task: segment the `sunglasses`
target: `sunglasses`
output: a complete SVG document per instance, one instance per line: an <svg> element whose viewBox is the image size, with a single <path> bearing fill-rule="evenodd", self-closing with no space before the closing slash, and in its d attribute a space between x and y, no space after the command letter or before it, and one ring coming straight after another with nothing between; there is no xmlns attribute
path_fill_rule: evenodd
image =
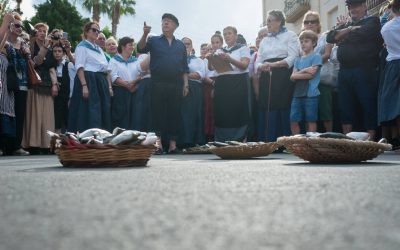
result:
<svg viewBox="0 0 400 250"><path fill-rule="evenodd" d="M22 24L16 23L15 23L12 25L16 28L22 28L23 27Z"/></svg>
<svg viewBox="0 0 400 250"><path fill-rule="evenodd" d="M310 24L318 24L319 22L319 20L306 20L303 22L305 25Z"/></svg>
<svg viewBox="0 0 400 250"><path fill-rule="evenodd" d="M97 33L99 33L102 32L98 29L94 28L89 28L89 31L96 32Z"/></svg>

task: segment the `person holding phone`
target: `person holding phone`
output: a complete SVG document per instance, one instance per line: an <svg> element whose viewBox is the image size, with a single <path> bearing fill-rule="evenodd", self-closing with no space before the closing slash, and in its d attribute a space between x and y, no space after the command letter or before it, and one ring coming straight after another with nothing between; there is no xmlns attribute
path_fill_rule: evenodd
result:
<svg viewBox="0 0 400 250"><path fill-rule="evenodd" d="M35 64L35 69L41 77L42 83L37 86L30 86L28 90L27 99L27 108L24 126L22 144L23 148L28 148L31 154L49 154L50 140L46 134L47 130L54 131L54 106L52 94L55 88L52 85L49 69L56 66L56 61L53 56L51 49L51 39L47 33L49 27L44 23L38 23L33 26L37 32L32 40L31 48L32 58Z"/></svg>

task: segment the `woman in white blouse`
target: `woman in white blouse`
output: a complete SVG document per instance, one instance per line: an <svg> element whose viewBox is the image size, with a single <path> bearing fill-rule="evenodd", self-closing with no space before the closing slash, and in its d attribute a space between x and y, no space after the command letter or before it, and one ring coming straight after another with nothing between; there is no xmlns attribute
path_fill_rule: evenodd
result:
<svg viewBox="0 0 400 250"><path fill-rule="evenodd" d="M137 82L141 79L140 75L141 71L140 65L136 58L132 54L134 48L133 39L128 37L124 37L119 40L118 49L118 53L110 61L111 78L113 83L113 87L114 95L111 106L112 122L112 127L121 127L127 129L134 129L133 119L134 115L134 93L137 88Z"/></svg>
<svg viewBox="0 0 400 250"><path fill-rule="evenodd" d="M68 125L68 130L72 132L81 131L91 128L99 128L111 130L110 99L112 95L111 80L108 71L108 63L102 50L98 45L94 45L100 31L99 26L96 22L88 22L84 27L83 32L84 40L79 43L75 51L75 66L77 73L75 80L73 92L70 102L70 109Z"/></svg>
<svg viewBox="0 0 400 250"><path fill-rule="evenodd" d="M258 135L258 140L276 141L277 137L291 134L289 117L294 85L290 80L290 77L295 58L299 55L300 48L297 35L293 32L286 29L285 24L285 17L282 11L276 10L268 11L267 21L268 35L261 41L258 52L256 63L256 68L261 74L259 80L259 117L259 121L265 121L265 126L259 126Z"/></svg>
<svg viewBox="0 0 400 250"><path fill-rule="evenodd" d="M221 49L217 50L215 54L230 65L231 70L222 73L220 72L215 80L214 95L215 141L228 141L233 140L238 141L242 141L246 140L249 118L249 80L248 67L250 59L250 51L248 47L237 43L237 31L235 27L229 26L223 29L223 35L227 46Z"/></svg>
<svg viewBox="0 0 400 250"><path fill-rule="evenodd" d="M202 59L195 56L193 52L193 47L192 40L186 36L182 41L186 47L189 70L188 78L189 78L189 94L183 98L181 109L182 117L182 128L179 140L182 147L191 147L197 144L205 144L204 122L203 101L203 87L202 80L205 76L205 65Z"/></svg>
<svg viewBox="0 0 400 250"><path fill-rule="evenodd" d="M392 20L386 23L383 27L381 31L388 53L386 59L387 63L385 67L383 83L379 86L378 99L378 118L379 124L386 128L390 127L391 123L395 123L395 128L390 136L392 140L388 141L393 145L393 149L400 149L400 0L392 0L389 5L393 16Z"/></svg>

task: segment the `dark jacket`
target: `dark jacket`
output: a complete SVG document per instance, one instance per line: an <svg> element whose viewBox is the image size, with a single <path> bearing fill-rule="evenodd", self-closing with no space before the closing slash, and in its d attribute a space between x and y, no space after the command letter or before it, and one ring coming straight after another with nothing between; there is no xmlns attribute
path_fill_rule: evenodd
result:
<svg viewBox="0 0 400 250"><path fill-rule="evenodd" d="M338 43L338 48L337 55L341 68L370 67L376 67L379 63L379 53L383 45L383 40L380 31L381 25L378 17L371 16L356 22L344 24L329 32L327 36L327 43L336 43L335 38L337 31L351 26L361 26L360 28L351 30L342 42Z"/></svg>

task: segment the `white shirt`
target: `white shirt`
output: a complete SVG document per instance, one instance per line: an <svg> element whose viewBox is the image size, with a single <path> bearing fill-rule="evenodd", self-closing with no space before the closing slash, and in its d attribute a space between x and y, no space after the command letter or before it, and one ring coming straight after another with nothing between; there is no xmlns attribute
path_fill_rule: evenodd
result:
<svg viewBox="0 0 400 250"><path fill-rule="evenodd" d="M229 52L230 57L236 60L240 61L242 57L243 58L248 58L250 61L250 49L246 46L242 46L241 48L237 49L230 53ZM231 65L233 69L234 70L222 73L217 73L217 75L240 74L248 72L248 68L247 68L244 70L240 69L234 65L232 63ZM216 54L226 53L221 49L218 49L216 52ZM230 49L229 47L228 50Z"/></svg>
<svg viewBox="0 0 400 250"><path fill-rule="evenodd" d="M254 69L255 65L255 57L257 54L257 52L254 52L251 56L248 68L249 73L249 77L251 77L254 75L255 67Z"/></svg>
<svg viewBox="0 0 400 250"><path fill-rule="evenodd" d="M108 63L105 56L103 50L99 49L100 53L97 52L87 48L83 46L78 46L75 51L75 64L76 70L83 68L84 71L99 72L107 72L108 70ZM89 44L93 45L93 47L98 46L86 41L90 43Z"/></svg>
<svg viewBox="0 0 400 250"><path fill-rule="evenodd" d="M207 58L203 59L203 60L205 67L205 77L210 77L208 78L215 77L217 76L217 74L215 70L209 70L208 65L208 59Z"/></svg>
<svg viewBox="0 0 400 250"><path fill-rule="evenodd" d="M322 56L324 53L325 55L325 48L327 44L326 37L327 37L327 33L326 32L324 33L320 36L318 40L317 45L314 49L314 52Z"/></svg>
<svg viewBox="0 0 400 250"><path fill-rule="evenodd" d="M116 82L117 78L121 78L122 80L129 81L137 79L140 75L141 70L140 67L140 63L137 61L129 63L121 62L118 61L113 58L112 58L109 63L109 67L111 71L111 76L112 82Z"/></svg>
<svg viewBox="0 0 400 250"><path fill-rule="evenodd" d="M264 37L260 43L256 63L256 70L262 65L264 61L268 59L281 58L285 58L284 61L286 61L289 66L289 68L293 66L295 60L300 54L300 45L298 37L295 33L291 31L287 31L279 34L275 37L270 36Z"/></svg>
<svg viewBox="0 0 400 250"><path fill-rule="evenodd" d="M387 61L391 61L400 59L400 16L396 16L390 21L385 24L381 30L381 33L386 45L388 51L388 55L386 59Z"/></svg>
<svg viewBox="0 0 400 250"><path fill-rule="evenodd" d="M137 60L140 67L140 63L144 61L144 60L151 55L148 54L140 54ZM141 71L142 79L145 78L151 78L150 70L146 71Z"/></svg>
<svg viewBox="0 0 400 250"><path fill-rule="evenodd" d="M72 97L74 86L74 81L76 76L77 70L76 72L75 66L74 64L70 62L68 65L68 71L70 79L70 98Z"/></svg>
<svg viewBox="0 0 400 250"><path fill-rule="evenodd" d="M192 72L196 72L200 75L200 79L197 80L193 79L189 79L193 81L199 82L201 83L203 78L205 77L206 71L204 61L201 59L196 57L196 58L191 59L188 66L189 66L189 72L192 73Z"/></svg>

